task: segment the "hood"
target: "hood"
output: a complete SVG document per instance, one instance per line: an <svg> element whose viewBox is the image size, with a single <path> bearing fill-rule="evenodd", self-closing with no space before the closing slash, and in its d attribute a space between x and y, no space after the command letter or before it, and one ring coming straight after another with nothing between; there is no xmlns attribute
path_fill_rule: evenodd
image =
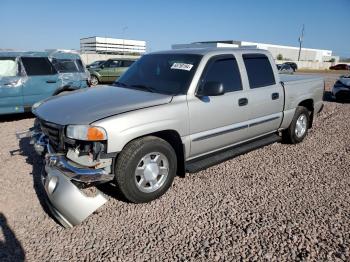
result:
<svg viewBox="0 0 350 262"><path fill-rule="evenodd" d="M94 88L88 88L75 91L62 95L52 97L44 101L37 107L33 106L33 113L40 118L46 121L62 125L75 124L89 124L100 119L130 111L153 106L164 104L171 102L173 96L125 88L112 86L101 86Z"/></svg>

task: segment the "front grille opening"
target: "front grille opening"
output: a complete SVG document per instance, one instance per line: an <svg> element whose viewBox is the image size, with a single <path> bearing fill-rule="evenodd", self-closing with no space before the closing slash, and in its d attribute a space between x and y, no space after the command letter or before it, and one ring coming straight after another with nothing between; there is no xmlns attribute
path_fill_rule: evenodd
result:
<svg viewBox="0 0 350 262"><path fill-rule="evenodd" d="M41 129L46 136L48 136L50 145L52 146L55 151L59 151L63 149L64 146L63 141L64 130L64 126L63 126L49 122L43 120L39 120L41 128Z"/></svg>

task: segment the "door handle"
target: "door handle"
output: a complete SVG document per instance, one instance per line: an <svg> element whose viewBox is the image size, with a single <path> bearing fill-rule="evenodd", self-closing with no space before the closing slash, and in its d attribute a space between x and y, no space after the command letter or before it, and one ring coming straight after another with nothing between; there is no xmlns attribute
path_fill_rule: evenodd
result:
<svg viewBox="0 0 350 262"><path fill-rule="evenodd" d="M272 93L271 98L272 96L272 100L275 100L279 98L279 93Z"/></svg>
<svg viewBox="0 0 350 262"><path fill-rule="evenodd" d="M56 83L58 81L52 80L47 80L46 83Z"/></svg>
<svg viewBox="0 0 350 262"><path fill-rule="evenodd" d="M244 106L248 104L248 99L246 98L240 98L238 101L238 105L240 106Z"/></svg>

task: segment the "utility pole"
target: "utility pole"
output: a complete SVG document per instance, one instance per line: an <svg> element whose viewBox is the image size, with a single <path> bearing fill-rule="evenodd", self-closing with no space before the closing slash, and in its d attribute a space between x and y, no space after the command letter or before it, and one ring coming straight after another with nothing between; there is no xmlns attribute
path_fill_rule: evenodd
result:
<svg viewBox="0 0 350 262"><path fill-rule="evenodd" d="M298 61L300 61L300 57L301 53L302 44L304 36L305 25L303 23L301 35L298 40L299 42L299 48Z"/></svg>

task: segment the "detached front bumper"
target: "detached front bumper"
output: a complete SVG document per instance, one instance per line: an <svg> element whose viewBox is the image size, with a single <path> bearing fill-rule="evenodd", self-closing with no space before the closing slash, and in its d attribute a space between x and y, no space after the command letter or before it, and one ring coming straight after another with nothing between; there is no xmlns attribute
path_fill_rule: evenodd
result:
<svg viewBox="0 0 350 262"><path fill-rule="evenodd" d="M84 220L96 210L108 201L106 197L98 190L97 193L94 197L89 197L70 181L70 179L63 173L57 169L53 168L46 164L45 167L45 173L42 174L42 181L49 200L49 205L53 215L60 221L63 226L68 227L72 227L80 223Z"/></svg>
<svg viewBox="0 0 350 262"><path fill-rule="evenodd" d="M47 195L48 205L52 213L63 226L67 228L72 227L80 223L84 220L96 210L109 200L99 191L95 188L96 193L92 196L85 194L83 190L79 188L79 185L86 186L90 186L96 183L102 183L107 182L113 179L114 175L108 173L103 169L98 169L82 167L74 163L61 154L58 154L53 151L45 136L39 133L32 134L32 143L36 152L45 158L45 171L41 173L43 185Z"/></svg>

